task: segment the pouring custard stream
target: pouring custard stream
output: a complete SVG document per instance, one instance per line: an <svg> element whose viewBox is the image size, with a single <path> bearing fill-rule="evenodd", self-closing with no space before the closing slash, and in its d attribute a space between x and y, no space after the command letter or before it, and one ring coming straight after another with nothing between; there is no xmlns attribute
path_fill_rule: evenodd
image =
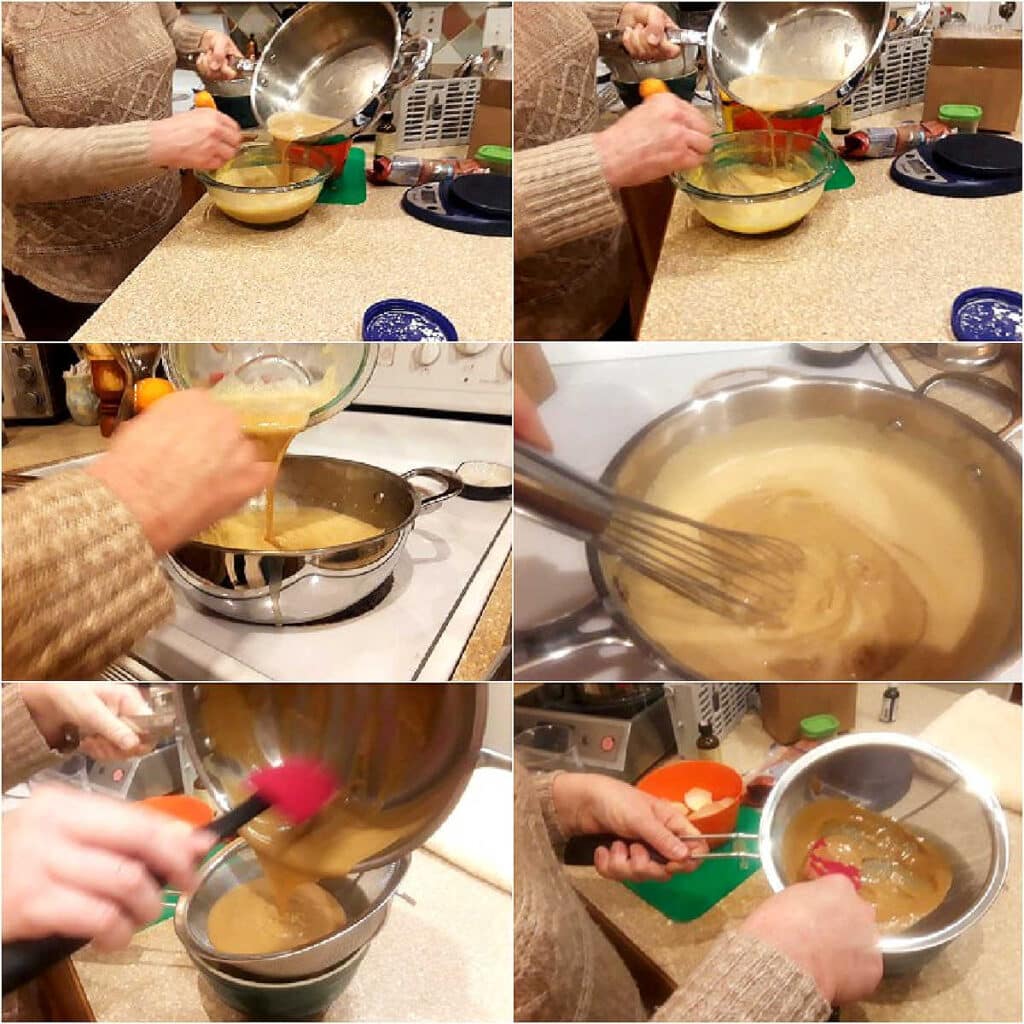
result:
<svg viewBox="0 0 1024 1024"><path fill-rule="evenodd" d="M375 699L373 686L338 687L327 684L293 684L245 685L223 683L205 688L200 713L202 728L213 743L218 758L236 765L244 774L267 763L268 756L296 754L321 759L330 767L338 739L330 729L359 723L358 751L350 779L340 779L340 793L309 823L296 828L270 809L240 830L259 860L264 878L238 886L223 895L212 908L207 926L211 943L223 952L246 954L276 952L314 941L344 925L345 910L317 880L347 876L353 867L422 829L443 807L452 793L453 771L419 797L402 798L436 730L443 727L445 685L386 684L397 697L393 702ZM228 791L236 804L250 795L239 784ZM377 789L375 800L366 800L359 794Z"/></svg>

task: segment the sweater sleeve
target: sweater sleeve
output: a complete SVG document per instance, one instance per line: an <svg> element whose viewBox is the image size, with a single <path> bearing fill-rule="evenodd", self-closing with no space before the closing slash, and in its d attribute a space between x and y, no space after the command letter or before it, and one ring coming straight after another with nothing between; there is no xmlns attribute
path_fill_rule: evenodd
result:
<svg viewBox="0 0 1024 1024"><path fill-rule="evenodd" d="M161 170L149 161L150 120L76 128L49 128L37 126L25 111L9 61L5 53L3 61L2 128L3 155L2 176L4 200L8 203L37 203L58 201L100 194L155 176Z"/></svg>
<svg viewBox="0 0 1024 1024"><path fill-rule="evenodd" d="M624 3L612 2L614 3L591 3L582 5L582 9L597 33L604 33L616 28Z"/></svg>
<svg viewBox="0 0 1024 1024"><path fill-rule="evenodd" d="M718 1022L825 1021L830 1017L831 1008L818 991L813 979L782 953L753 936L732 932L724 935L713 944L703 962L651 1019L658 1021Z"/></svg>
<svg viewBox="0 0 1024 1024"><path fill-rule="evenodd" d="M2 726L3 734L2 757L2 787L5 791L26 780L40 770L56 765L62 760L61 755L52 749L37 728L21 696L19 683L12 683L3 685L2 704Z"/></svg>
<svg viewBox="0 0 1024 1024"><path fill-rule="evenodd" d="M179 58L179 63L193 69L192 63L185 65L182 59L186 54L199 50L201 40L206 30L193 22L179 12L174 3L159 3L161 18L174 46Z"/></svg>
<svg viewBox="0 0 1024 1024"><path fill-rule="evenodd" d="M173 613L173 597L157 558L135 517L102 483L82 471L73 470L36 482L3 498L3 678L8 679L95 679L112 660L128 652L148 631Z"/></svg>
<svg viewBox="0 0 1024 1024"><path fill-rule="evenodd" d="M553 800L552 789L554 781L561 772L556 771L547 773L533 773L532 780L538 799L544 824L546 828L550 842L556 853L560 855L569 837L564 832L558 819Z"/></svg>
<svg viewBox="0 0 1024 1024"><path fill-rule="evenodd" d="M584 134L517 153L514 180L515 208L515 259L522 259L624 224L624 214L615 192L605 179L592 134Z"/></svg>

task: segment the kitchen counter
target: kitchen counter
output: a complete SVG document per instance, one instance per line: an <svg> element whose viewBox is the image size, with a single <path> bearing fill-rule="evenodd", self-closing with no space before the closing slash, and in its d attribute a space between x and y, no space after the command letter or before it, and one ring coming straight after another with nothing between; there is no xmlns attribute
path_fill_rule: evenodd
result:
<svg viewBox="0 0 1024 1024"><path fill-rule="evenodd" d="M1006 886L981 922L936 956L916 975L885 980L870 1000L841 1007L841 1019L875 1021L1020 1021L1021 1013L1021 815L1007 813L1011 852ZM690 923L674 923L625 887L600 878L592 868L567 868L579 892L624 939L634 944L641 956L666 974L676 986L682 985L723 930L737 925L772 893L762 872L757 872L700 918ZM898 722L889 725L878 722L883 684L859 684L856 730L918 733L969 688L969 684L957 690L956 684L902 684ZM743 773L763 763L771 741L757 715L749 714L732 733L722 739L723 760Z"/></svg>
<svg viewBox="0 0 1024 1024"><path fill-rule="evenodd" d="M76 342L143 341L327 341L360 340L363 313L370 303L400 296L429 304L449 317L462 341L500 341L512 338L512 239L470 235L437 228L412 218L400 208L403 187L367 185L367 202L358 206L316 204L298 224L275 230L252 229L227 219L205 195L71 339ZM463 146L440 150L418 150L417 155L432 156L466 152Z"/></svg>
<svg viewBox="0 0 1024 1024"><path fill-rule="evenodd" d="M393 902L389 919L374 941L349 988L333 1003L322 1019L329 1021L509 1021L512 1013L512 896L422 850L413 855L411 867ZM126 950L108 955L85 949L73 960L97 1019L104 1021L235 1021L245 1019L220 1001L198 973L178 939L169 920L138 934Z"/></svg>
<svg viewBox="0 0 1024 1024"><path fill-rule="evenodd" d="M906 341L953 340L950 325L951 304L963 289L985 285L1021 290L1021 194L980 199L953 199L918 194L898 185L889 178L890 159L849 161L857 182L851 189L826 192L817 207L793 229L774 237L743 237L718 230L700 216L684 194L677 193L639 334L641 340ZM921 104L877 115L855 123L854 129L920 119Z"/></svg>

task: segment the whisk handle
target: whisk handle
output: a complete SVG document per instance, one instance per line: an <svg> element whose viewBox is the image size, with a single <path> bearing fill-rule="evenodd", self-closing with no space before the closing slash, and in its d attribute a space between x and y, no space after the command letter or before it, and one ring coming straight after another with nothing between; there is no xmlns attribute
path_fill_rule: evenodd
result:
<svg viewBox="0 0 1024 1024"><path fill-rule="evenodd" d="M561 462L541 453L530 445L517 441L515 445L514 480L516 506L525 509L547 525L576 539L587 540L600 534L607 527L612 515L612 495L603 485L588 479Z"/></svg>

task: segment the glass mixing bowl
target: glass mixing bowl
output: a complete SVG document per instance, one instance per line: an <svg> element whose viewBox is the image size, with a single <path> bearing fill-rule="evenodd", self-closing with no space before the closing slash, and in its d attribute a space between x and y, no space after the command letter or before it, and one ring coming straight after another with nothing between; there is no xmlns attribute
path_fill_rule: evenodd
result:
<svg viewBox="0 0 1024 1024"><path fill-rule="evenodd" d="M334 171L334 164L327 154L315 148L291 144L287 150L287 165L282 164L279 151L273 144L256 142L243 145L232 160L213 172L195 171L196 175L217 207L229 218L247 225L260 227L281 226L295 222L317 201L324 184Z"/></svg>
<svg viewBox="0 0 1024 1024"><path fill-rule="evenodd" d="M817 204L836 165L837 157L833 149L819 139L802 133L773 130L745 130L715 135L712 150L699 167L672 175L677 187L688 195L698 212L718 227L741 234L762 234L782 230L800 221Z"/></svg>
<svg viewBox="0 0 1024 1024"><path fill-rule="evenodd" d="M356 342L327 343L164 343L162 354L168 376L176 388L209 387L228 374L240 372L254 380L298 379L304 373L314 387L333 369L337 392L333 398L315 411L309 421L311 426L326 420L352 403L367 384L376 365L378 350L377 344Z"/></svg>

